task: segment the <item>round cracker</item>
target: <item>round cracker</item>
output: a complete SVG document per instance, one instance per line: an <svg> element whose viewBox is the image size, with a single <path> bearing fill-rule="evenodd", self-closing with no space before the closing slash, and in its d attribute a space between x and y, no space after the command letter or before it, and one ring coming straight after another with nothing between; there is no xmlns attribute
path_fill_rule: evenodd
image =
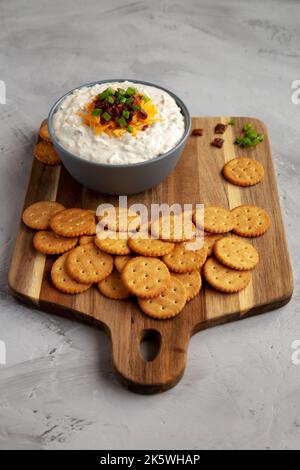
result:
<svg viewBox="0 0 300 470"><path fill-rule="evenodd" d="M110 254L119 255L127 255L131 253L131 251L127 243L127 236L126 232L113 232L108 231L104 232L101 232L95 236L95 244L103 251ZM106 238L102 238L102 235L105 233Z"/></svg>
<svg viewBox="0 0 300 470"><path fill-rule="evenodd" d="M177 243L172 252L164 256L163 259L164 263L166 264L171 271L179 273L186 273L198 270L202 267L207 257L207 248L203 247L197 250L191 250L187 248L188 243Z"/></svg>
<svg viewBox="0 0 300 470"><path fill-rule="evenodd" d="M123 282L121 278L121 274L117 271L112 271L112 273L106 278L98 283L98 287L101 293L105 296L111 299L120 300L127 299L131 294L126 287Z"/></svg>
<svg viewBox="0 0 300 470"><path fill-rule="evenodd" d="M186 303L187 299L187 295L185 287L179 279L172 276L171 277L169 284L166 290L156 297L149 299L142 298L138 298L139 305L142 311L147 315L153 318L158 319L164 319L171 318L179 314L183 309Z"/></svg>
<svg viewBox="0 0 300 470"><path fill-rule="evenodd" d="M214 253L216 257L221 263L234 269L241 270L251 270L258 264L259 260L259 255L256 249L249 243L242 239L237 237L232 236L230 237L223 238L215 243L214 248Z"/></svg>
<svg viewBox="0 0 300 470"><path fill-rule="evenodd" d="M170 274L168 268L163 262L156 258L138 256L131 259L125 266L121 274L122 280L129 291L136 296L144 298L151 298L157 296L166 289L170 280Z"/></svg>
<svg viewBox="0 0 300 470"><path fill-rule="evenodd" d="M209 257L213 255L213 248L216 241L222 239L220 238L224 238L224 234L205 234L204 237L204 245L207 249L207 256Z"/></svg>
<svg viewBox="0 0 300 470"><path fill-rule="evenodd" d="M80 235L79 241L79 245L83 246L84 245L91 243L94 243L95 236L93 235L82 235L81 237Z"/></svg>
<svg viewBox="0 0 300 470"><path fill-rule="evenodd" d="M69 253L66 253L61 256L53 263L51 271L51 278L52 282L57 289L65 293L72 294L77 294L86 291L92 284L85 284L77 282L70 277L67 271L66 266L66 261Z"/></svg>
<svg viewBox="0 0 300 470"><path fill-rule="evenodd" d="M255 237L260 236L266 232L270 226L270 220L269 216L265 210L254 205L242 205L235 208L231 211L234 224L233 231L238 235L246 237Z"/></svg>
<svg viewBox="0 0 300 470"><path fill-rule="evenodd" d="M144 256L157 257L163 256L171 252L174 248L174 243L161 240L153 239L149 238L145 239L136 237L137 238L129 238L128 243L129 248L134 252Z"/></svg>
<svg viewBox="0 0 300 470"><path fill-rule="evenodd" d="M47 119L44 119L41 124L39 131L39 136L44 140L48 142L51 142L51 139L48 128L48 123Z"/></svg>
<svg viewBox="0 0 300 470"><path fill-rule="evenodd" d="M113 258L108 254L103 252L93 244L89 244L82 246L78 246L70 252L66 262L66 267L69 274L75 281L82 283L97 283L109 276L113 269Z"/></svg>
<svg viewBox="0 0 300 470"><path fill-rule="evenodd" d="M72 237L66 238L59 235L52 231L39 231L34 235L33 239L33 243L36 250L44 254L52 255L61 254L65 252L70 250L76 246L78 239L77 237Z"/></svg>
<svg viewBox="0 0 300 470"><path fill-rule="evenodd" d="M226 179L230 182L236 185L244 187L250 186L254 185L258 183L263 179L264 175L264 167L256 160L252 158L243 157L239 157L231 160L226 163L223 169L223 174Z"/></svg>
<svg viewBox="0 0 300 470"><path fill-rule="evenodd" d="M157 239L173 242L178 242L190 240L194 238L196 234L196 228L192 221L191 214L189 213L183 213L179 215L175 215L163 216L156 220L151 223L151 232L152 238Z"/></svg>
<svg viewBox="0 0 300 470"><path fill-rule="evenodd" d="M36 144L34 151L34 157L41 162L48 165L57 165L61 163L59 156L58 156L52 143L44 140L42 140Z"/></svg>
<svg viewBox="0 0 300 470"><path fill-rule="evenodd" d="M50 221L50 226L52 230L62 236L68 237L72 237L77 236L88 234L92 228L95 222L93 213L91 211L77 208L70 208L72 209L67 209L53 216Z"/></svg>
<svg viewBox="0 0 300 470"><path fill-rule="evenodd" d="M116 255L114 258L114 264L117 271L122 272L125 266L129 260L133 258L133 256L131 255Z"/></svg>
<svg viewBox="0 0 300 470"><path fill-rule="evenodd" d="M199 271L192 271L194 272L179 274L181 273L172 273L172 276L175 277L181 281L184 286L186 290L187 296L187 301L189 301L193 299L200 291L202 283L201 275L200 275Z"/></svg>
<svg viewBox="0 0 300 470"><path fill-rule="evenodd" d="M50 220L52 216L61 211L66 209L63 205L57 202L53 201L39 201L27 207L24 211L22 217L23 222L29 227L38 230L45 230L50 228Z"/></svg>
<svg viewBox="0 0 300 470"><path fill-rule="evenodd" d="M114 231L123 232L131 231L136 230L139 228L141 222L140 215L136 213L132 215L131 211L126 208L118 207L113 208L104 210L103 214L96 216L101 225L102 229L106 229Z"/></svg>
<svg viewBox="0 0 300 470"><path fill-rule="evenodd" d="M206 232L213 233L225 233L231 231L233 228L233 221L232 216L230 211L224 208L216 206L208 206L204 208L204 227L203 227ZM196 213L194 217L197 217Z"/></svg>
<svg viewBox="0 0 300 470"><path fill-rule="evenodd" d="M205 278L210 285L216 289L222 292L227 293L235 293L240 291L247 287L251 279L251 271L239 271L228 267L219 262L215 257L211 257L205 263L203 271Z"/></svg>

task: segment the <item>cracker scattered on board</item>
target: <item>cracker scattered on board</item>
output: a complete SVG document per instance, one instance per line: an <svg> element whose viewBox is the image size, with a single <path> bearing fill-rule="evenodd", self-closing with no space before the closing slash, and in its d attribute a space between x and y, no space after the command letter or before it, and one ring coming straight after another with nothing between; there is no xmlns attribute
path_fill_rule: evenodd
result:
<svg viewBox="0 0 300 470"><path fill-rule="evenodd" d="M190 240L195 237L196 232L196 228L192 221L190 213L183 213L180 215L176 215L164 216L154 221L151 225L151 230L152 238L156 238L172 242L178 242L183 241Z"/></svg>
<svg viewBox="0 0 300 470"><path fill-rule="evenodd" d="M130 260L125 266L121 274L124 284L131 293L139 297L146 298L151 298L157 296L166 289L170 280L170 274L166 265L161 261L159 259L147 257L137 256Z"/></svg>
<svg viewBox="0 0 300 470"><path fill-rule="evenodd" d="M177 315L181 312L185 305L187 300L187 294L184 286L178 278L171 276L169 284L166 290L156 297L150 299L138 298L139 305L142 311L149 316L156 319L164 319L171 318Z"/></svg>
<svg viewBox="0 0 300 470"><path fill-rule="evenodd" d="M141 221L140 217L137 213L133 214L125 208L114 207L113 209L106 209L101 215L97 215L98 220L103 229L106 229L119 232L136 231L140 225Z"/></svg>
<svg viewBox="0 0 300 470"><path fill-rule="evenodd" d="M181 281L184 286L186 290L187 296L187 301L189 301L193 299L199 292L201 288L202 282L201 276L199 272L200 271L193 271L193 272L181 274L177 273L172 273L172 276L175 277Z"/></svg>
<svg viewBox="0 0 300 470"><path fill-rule="evenodd" d="M191 250L187 248L188 242L183 242L181 243L177 243L173 251L163 257L163 261L168 267L171 271L179 273L185 273L195 271L200 269L203 265L207 257L207 249L204 247L198 250Z"/></svg>
<svg viewBox="0 0 300 470"><path fill-rule="evenodd" d="M116 255L114 258L114 264L117 271L122 272L125 266L129 260L133 258L133 255L131 254L129 255Z"/></svg>
<svg viewBox="0 0 300 470"><path fill-rule="evenodd" d="M258 264L259 260L259 255L256 249L248 242L244 240L239 237L230 236L230 237L223 238L214 244L214 253L216 257L221 263L234 269L241 270L249 270L253 269Z"/></svg>
<svg viewBox="0 0 300 470"><path fill-rule="evenodd" d="M70 294L77 294L85 291L90 288L91 284L86 284L80 283L71 278L67 271L66 266L66 261L69 253L66 253L61 256L53 263L51 271L51 279L54 285L59 291Z"/></svg>
<svg viewBox="0 0 300 470"><path fill-rule="evenodd" d="M47 119L44 119L41 124L39 131L39 136L44 140L48 142L51 142L51 139L48 128L48 123Z"/></svg>
<svg viewBox="0 0 300 470"><path fill-rule="evenodd" d="M148 239L135 237L136 238L128 238L128 244L129 248L134 252L144 256L157 257L163 256L171 252L174 248L174 243L156 239L146 238Z"/></svg>
<svg viewBox="0 0 300 470"><path fill-rule="evenodd" d="M52 143L44 140L42 140L36 144L34 151L34 157L41 162L48 165L57 165L61 163L59 156L58 156Z"/></svg>
<svg viewBox="0 0 300 470"><path fill-rule="evenodd" d="M118 300L122 300L128 298L131 294L125 286L121 278L121 274L117 271L112 271L112 273L106 278L98 283L98 287L100 292L105 296L111 299Z"/></svg>
<svg viewBox="0 0 300 470"><path fill-rule="evenodd" d="M89 234L95 222L93 213L91 211L77 208L71 208L63 211L53 216L50 221L50 226L52 230L62 236L68 237L81 236L79 235Z"/></svg>
<svg viewBox="0 0 300 470"><path fill-rule="evenodd" d="M221 263L214 257L210 257L206 262L203 269L203 273L207 282L213 287L218 290L225 293L235 293L240 291L244 289L249 283L251 279L251 271L239 271L225 266Z"/></svg>
<svg viewBox="0 0 300 470"><path fill-rule="evenodd" d="M29 227L33 229L40 230L45 230L50 228L50 220L52 216L61 211L66 209L63 205L54 201L39 201L27 207L24 211L22 217L23 222Z"/></svg>
<svg viewBox="0 0 300 470"><path fill-rule="evenodd" d="M131 251L127 243L127 236L126 232L112 232L108 231L106 239L101 237L104 232L97 234L95 238L95 244L104 252L116 255L127 255L131 253ZM126 238L123 237L126 236Z"/></svg>
<svg viewBox="0 0 300 470"><path fill-rule="evenodd" d="M232 216L230 211L224 208L216 206L206 206L204 209L204 227L203 227L206 232L213 233L225 233L231 231L233 228L233 221ZM197 217L197 213L195 213L193 217Z"/></svg>
<svg viewBox="0 0 300 470"><path fill-rule="evenodd" d="M79 245L85 245L90 243L94 243L95 236L93 235L82 235L81 237L80 235L79 241Z"/></svg>
<svg viewBox="0 0 300 470"><path fill-rule="evenodd" d="M224 238L224 234L209 234L205 233L204 236L204 245L207 249L207 255L208 257L212 256L213 252L213 248L216 241L222 238Z"/></svg>
<svg viewBox="0 0 300 470"><path fill-rule="evenodd" d="M242 205L235 208L231 211L234 225L232 230L238 235L246 237L255 237L263 235L267 231L270 226L270 220L269 216L265 210L254 205Z"/></svg>
<svg viewBox="0 0 300 470"><path fill-rule="evenodd" d="M44 254L52 255L61 254L65 252L70 250L76 246L78 239L77 237L71 237L67 238L59 235L52 231L48 231L39 231L34 235L33 240L33 244L36 250Z"/></svg>
<svg viewBox="0 0 300 470"><path fill-rule="evenodd" d="M66 267L69 274L75 281L82 283L97 283L109 276L113 269L113 258L109 254L102 252L93 244L86 244L88 245L78 246L69 253L66 263Z"/></svg>
<svg viewBox="0 0 300 470"><path fill-rule="evenodd" d="M230 182L236 185L245 187L254 185L258 183L263 179L264 175L264 169L262 165L256 160L251 158L243 157L239 157L233 159L226 163L223 169L223 174L226 179Z"/></svg>

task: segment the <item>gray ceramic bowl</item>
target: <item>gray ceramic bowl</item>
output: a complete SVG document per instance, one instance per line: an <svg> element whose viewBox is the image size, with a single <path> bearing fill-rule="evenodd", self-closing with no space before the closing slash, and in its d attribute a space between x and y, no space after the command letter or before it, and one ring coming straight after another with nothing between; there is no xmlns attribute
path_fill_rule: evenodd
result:
<svg viewBox="0 0 300 470"><path fill-rule="evenodd" d="M121 164L107 164L92 162L81 158L63 148L56 138L52 124L52 119L54 114L66 96L73 92L76 89L86 86L111 82L123 82L127 79L112 79L108 80L103 80L85 84L70 91L60 98L54 105L50 111L48 118L49 131L54 146L64 165L74 179L81 183L84 186L97 192L109 194L122 194L127 195L141 192L151 188L157 185L168 176L175 166L179 159L184 147L191 128L191 120L189 112L186 106L178 97L168 90L155 84L143 81L128 79L131 82L153 86L162 89L168 93L173 97L180 108L185 120L185 131L182 137L175 147L169 151L151 160L143 162L127 165Z"/></svg>

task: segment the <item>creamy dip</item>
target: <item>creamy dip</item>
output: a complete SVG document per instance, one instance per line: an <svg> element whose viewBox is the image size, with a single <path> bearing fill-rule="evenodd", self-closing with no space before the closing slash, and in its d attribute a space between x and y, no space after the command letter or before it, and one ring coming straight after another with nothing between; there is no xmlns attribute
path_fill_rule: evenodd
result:
<svg viewBox="0 0 300 470"><path fill-rule="evenodd" d="M53 117L53 127L57 139L64 148L74 154L84 159L100 163L115 164L130 164L150 160L172 149L178 142L184 133L184 117L175 101L167 92L155 87L125 81L100 84L89 87L83 87L74 91L63 100ZM150 98L157 109L159 120L143 131L134 136L127 132L121 137L109 137L105 132L98 135L89 127L83 124L82 119L77 113L83 111L87 103L108 87L115 89L133 87Z"/></svg>

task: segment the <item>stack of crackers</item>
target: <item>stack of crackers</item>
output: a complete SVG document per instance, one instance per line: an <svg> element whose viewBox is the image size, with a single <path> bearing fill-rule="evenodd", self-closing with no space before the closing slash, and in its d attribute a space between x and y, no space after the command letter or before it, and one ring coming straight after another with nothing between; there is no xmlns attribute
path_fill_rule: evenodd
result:
<svg viewBox="0 0 300 470"><path fill-rule="evenodd" d="M54 147L49 133L47 119L45 119L41 124L39 131L39 139L34 149L34 157L41 162L47 165L58 165L62 163Z"/></svg>
<svg viewBox="0 0 300 470"><path fill-rule="evenodd" d="M174 317L182 311L186 303L191 300L199 293L202 284L201 273L212 287L224 293L235 293L245 288L251 280L251 271L259 263L259 253L245 238L261 236L270 226L270 218L264 209L251 205L239 206L232 210L213 206L205 207L203 226L197 227L198 216L196 212L188 214L191 219L191 230L187 231L182 224L176 224L176 215L161 217L146 228L141 226L140 216L136 214L124 217L124 212L117 208L110 220L109 212L100 217L96 217L95 211L76 208L67 209L60 203L49 201L40 201L26 208L23 214L23 221L28 227L37 230L33 238L34 248L45 255L60 255L53 263L51 271L52 284L60 291L69 294L78 294L85 291L96 283L101 294L111 299L119 300L126 299L133 295L137 297L140 308L146 314L154 318L163 319ZM191 243L200 229L204 234L204 246L197 248ZM156 237L151 239L150 232Z"/></svg>

